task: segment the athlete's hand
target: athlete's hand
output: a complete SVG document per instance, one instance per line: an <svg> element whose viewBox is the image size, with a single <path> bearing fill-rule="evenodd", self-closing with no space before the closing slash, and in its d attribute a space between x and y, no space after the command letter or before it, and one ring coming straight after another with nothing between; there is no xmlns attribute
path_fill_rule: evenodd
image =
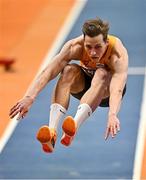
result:
<svg viewBox="0 0 146 180"><path fill-rule="evenodd" d="M19 118L24 118L29 110L31 106L34 101L34 99L30 97L26 96L28 97L25 97L18 101L10 110L9 114L10 118L13 118L18 114L17 120L21 119Z"/></svg>
<svg viewBox="0 0 146 180"><path fill-rule="evenodd" d="M107 124L107 128L105 134L105 140L107 140L110 135L113 139L120 130L120 122L116 115L112 114L113 115L109 115Z"/></svg>

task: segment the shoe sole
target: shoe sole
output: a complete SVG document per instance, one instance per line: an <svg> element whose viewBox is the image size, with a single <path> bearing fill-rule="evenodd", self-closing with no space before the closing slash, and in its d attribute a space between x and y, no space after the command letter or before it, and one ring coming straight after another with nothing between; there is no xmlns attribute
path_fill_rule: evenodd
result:
<svg viewBox="0 0 146 180"><path fill-rule="evenodd" d="M48 126L42 126L38 131L37 136L37 140L41 143L43 151L47 153L52 153L53 152L53 148L51 148L51 143L49 142L51 139L51 135L50 130Z"/></svg>
<svg viewBox="0 0 146 180"><path fill-rule="evenodd" d="M42 142L40 143L45 143L49 141L50 141L51 137L50 130L48 126L43 126L38 130L37 137L38 141Z"/></svg>
<svg viewBox="0 0 146 180"><path fill-rule="evenodd" d="M63 123L62 128L66 135L67 134L69 136L74 136L76 131L76 129L75 122L71 116L70 116L66 117L66 118Z"/></svg>

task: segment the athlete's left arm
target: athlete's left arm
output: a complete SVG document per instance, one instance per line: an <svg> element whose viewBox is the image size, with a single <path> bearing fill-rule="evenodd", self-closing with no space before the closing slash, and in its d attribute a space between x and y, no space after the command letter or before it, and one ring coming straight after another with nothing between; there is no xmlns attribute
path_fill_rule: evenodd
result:
<svg viewBox="0 0 146 180"><path fill-rule="evenodd" d="M119 112L121 103L123 90L125 86L127 78L128 64L128 56L127 51L123 46L123 45L119 43L117 46L118 46L118 50L113 54L110 60L111 64L109 65L112 67L113 73L110 85L110 92L109 109L108 118L106 134L105 135L105 139L107 139L110 134L112 138L113 137L114 137L120 129L120 122L117 116L118 112Z"/></svg>

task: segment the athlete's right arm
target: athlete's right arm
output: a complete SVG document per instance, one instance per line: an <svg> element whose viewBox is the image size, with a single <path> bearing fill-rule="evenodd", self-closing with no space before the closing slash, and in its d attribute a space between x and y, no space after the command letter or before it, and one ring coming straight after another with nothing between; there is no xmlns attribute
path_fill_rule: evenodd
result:
<svg viewBox="0 0 146 180"><path fill-rule="evenodd" d="M61 50L42 71L33 81L28 89L25 94L23 98L18 101L10 110L9 116L12 118L16 116L19 112L17 119L23 118L26 114L30 108L34 101L34 100L42 89L45 87L48 82L56 77L71 60L72 56L72 39L65 44Z"/></svg>

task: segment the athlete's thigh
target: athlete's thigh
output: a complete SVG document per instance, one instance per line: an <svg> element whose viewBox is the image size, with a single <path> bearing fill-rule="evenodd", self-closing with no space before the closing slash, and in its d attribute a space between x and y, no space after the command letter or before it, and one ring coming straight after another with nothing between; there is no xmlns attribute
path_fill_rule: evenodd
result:
<svg viewBox="0 0 146 180"><path fill-rule="evenodd" d="M103 98L109 96L109 88L112 76L111 70L110 72L107 68L98 68L96 71L92 80L91 87L92 85L95 86L97 85L95 84L99 85L97 84L102 83L103 89L102 87L102 91L104 90Z"/></svg>
<svg viewBox="0 0 146 180"><path fill-rule="evenodd" d="M105 68L98 68L95 72L92 80L92 84L91 85L102 83L103 83L107 86L108 86L111 80L111 72Z"/></svg>
<svg viewBox="0 0 146 180"><path fill-rule="evenodd" d="M73 84L71 86L71 93L77 93L83 90L85 86L85 80L84 73L80 65L76 64L71 64L77 68L77 69L74 80Z"/></svg>

